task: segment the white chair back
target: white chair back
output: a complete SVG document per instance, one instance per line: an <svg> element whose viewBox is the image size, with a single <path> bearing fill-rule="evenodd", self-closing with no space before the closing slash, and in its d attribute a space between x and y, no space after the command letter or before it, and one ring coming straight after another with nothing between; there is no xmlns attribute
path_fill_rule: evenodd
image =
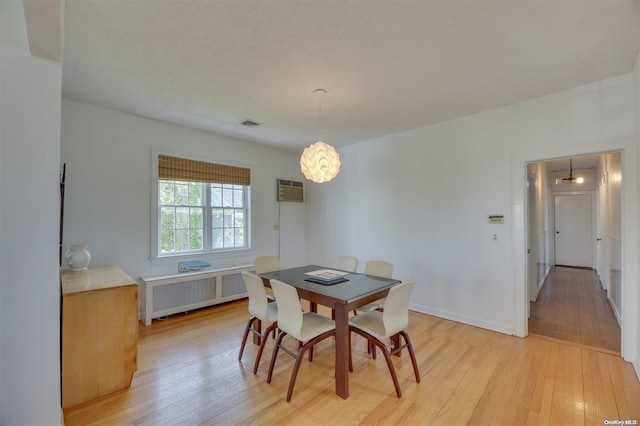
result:
<svg viewBox="0 0 640 426"><path fill-rule="evenodd" d="M382 317L385 330L385 336L392 336L405 329L409 324L408 309L410 299L416 280L409 280L393 286L392 286L387 294Z"/></svg>
<svg viewBox="0 0 640 426"><path fill-rule="evenodd" d="M278 280L269 280L279 307L278 314L278 328L300 341L304 340L301 336L301 332L303 324L303 313L298 294L296 289L290 285Z"/></svg>
<svg viewBox="0 0 640 426"><path fill-rule="evenodd" d="M336 260L336 269L344 271L352 272L356 272L358 264L358 259L354 257L348 256L338 256Z"/></svg>
<svg viewBox="0 0 640 426"><path fill-rule="evenodd" d="M393 271L394 267L391 263L385 261L377 260L369 260L365 265L364 274L369 275L385 278L392 278Z"/></svg>
<svg viewBox="0 0 640 426"><path fill-rule="evenodd" d="M268 318L267 311L268 313L268 301L264 285L262 279L256 275L245 271L241 273L246 286L249 297L249 301L248 312L252 315L263 321L274 321L274 318Z"/></svg>
<svg viewBox="0 0 640 426"><path fill-rule="evenodd" d="M263 256L257 257L254 261L255 268L257 274L260 274L279 270L280 266L279 257L275 256Z"/></svg>

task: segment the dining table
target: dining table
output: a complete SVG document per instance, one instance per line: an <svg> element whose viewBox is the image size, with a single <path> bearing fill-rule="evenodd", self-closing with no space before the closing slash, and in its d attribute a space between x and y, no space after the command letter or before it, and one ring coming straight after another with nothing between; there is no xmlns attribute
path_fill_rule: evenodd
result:
<svg viewBox="0 0 640 426"><path fill-rule="evenodd" d="M349 359L350 353L349 312L386 296L390 287L400 282L399 280L351 272L343 276L344 280L340 282L326 284L310 281L311 277L308 273L323 270L338 270L334 268L316 265L308 265L297 267L258 274L262 279L265 286L270 287L270 280L275 279L286 283L296 288L300 298L309 301L311 311L317 312L317 304L332 308L335 321L335 376L336 394L346 400L349 396Z"/></svg>

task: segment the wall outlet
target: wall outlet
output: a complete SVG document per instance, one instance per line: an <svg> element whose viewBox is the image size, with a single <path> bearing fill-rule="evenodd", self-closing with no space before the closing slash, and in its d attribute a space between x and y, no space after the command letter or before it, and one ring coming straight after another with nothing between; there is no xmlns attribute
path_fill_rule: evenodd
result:
<svg viewBox="0 0 640 426"><path fill-rule="evenodd" d="M273 230L275 231L279 231L279 225L278 223L274 223L273 226Z"/></svg>
<svg viewBox="0 0 640 426"><path fill-rule="evenodd" d="M500 238L499 239L499 234L495 232L494 232L492 233L491 234L491 241L494 242L498 242Z"/></svg>

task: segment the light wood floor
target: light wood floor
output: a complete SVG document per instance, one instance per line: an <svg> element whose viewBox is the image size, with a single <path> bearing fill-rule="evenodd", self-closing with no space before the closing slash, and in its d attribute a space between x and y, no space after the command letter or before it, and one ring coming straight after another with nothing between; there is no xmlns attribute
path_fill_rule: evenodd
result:
<svg viewBox="0 0 640 426"><path fill-rule="evenodd" d="M274 340L269 340L257 376L251 373L256 346L249 343L242 362L236 361L242 332L248 316L245 301L239 301L140 327L138 371L130 389L86 405L65 411L65 425L206 425L247 424L335 425L378 424L423 425L439 424L508 425L538 424L542 425L579 424L602 425L605 420L640 420L640 385L631 365L615 355L574 344L539 337L517 338L414 312L410 313L409 333L414 343L421 375L421 384L415 382L409 356L394 359L403 395L397 398L383 357L373 360L368 357L365 340L354 337L354 372L350 376L350 399L344 400L334 394L333 363L333 343L331 339L318 344L312 364L306 360L302 365L291 403L284 401L293 361L287 354L280 353L271 385L265 381Z"/></svg>
<svg viewBox="0 0 640 426"><path fill-rule="evenodd" d="M613 351L619 353L621 349L621 332L606 294L602 288L599 279L594 270L588 270L564 267L553 267L536 302L530 304L529 332Z"/></svg>

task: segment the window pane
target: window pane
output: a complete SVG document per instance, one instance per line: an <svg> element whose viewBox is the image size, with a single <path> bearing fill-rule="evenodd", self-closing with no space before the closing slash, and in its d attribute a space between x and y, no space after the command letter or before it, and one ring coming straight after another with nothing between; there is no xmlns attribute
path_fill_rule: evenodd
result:
<svg viewBox="0 0 640 426"><path fill-rule="evenodd" d="M160 201L158 202L162 205L174 205L174 181L160 181L159 186L159 197Z"/></svg>
<svg viewBox="0 0 640 426"><path fill-rule="evenodd" d="M175 203L177 205L188 205L189 184L185 183L176 183L175 188L175 196L176 198Z"/></svg>
<svg viewBox="0 0 640 426"><path fill-rule="evenodd" d="M244 228L235 228L235 247L243 247L244 245Z"/></svg>
<svg viewBox="0 0 640 426"><path fill-rule="evenodd" d="M177 230L176 233L176 251L187 251L189 248L189 239L188 230Z"/></svg>
<svg viewBox="0 0 640 426"><path fill-rule="evenodd" d="M191 229L199 229L203 228L203 219L202 217L203 213L202 208L191 208L190 211L190 224L189 224Z"/></svg>
<svg viewBox="0 0 640 426"><path fill-rule="evenodd" d="M231 189L225 188L222 190L223 196L223 202L222 206L225 207L232 207L233 205L233 190Z"/></svg>
<svg viewBox="0 0 640 426"><path fill-rule="evenodd" d="M223 226L223 209L219 209L216 208L212 209L212 227L215 228L222 228Z"/></svg>
<svg viewBox="0 0 640 426"><path fill-rule="evenodd" d="M228 228L224 228L224 247L234 247L234 233L233 229Z"/></svg>
<svg viewBox="0 0 640 426"><path fill-rule="evenodd" d="M234 195L233 206L236 207L242 208L244 203L243 194L244 191L240 190L234 190Z"/></svg>
<svg viewBox="0 0 640 426"><path fill-rule="evenodd" d="M161 210L160 227L164 230L173 230L175 227L175 208L171 207L162 207Z"/></svg>
<svg viewBox="0 0 640 426"><path fill-rule="evenodd" d="M161 234L161 253L170 253L175 251L174 245L175 243L175 234L173 230L163 230Z"/></svg>
<svg viewBox="0 0 640 426"><path fill-rule="evenodd" d="M203 248L203 243L202 230L200 229L190 230L190 249L193 250L202 250Z"/></svg>
<svg viewBox="0 0 640 426"><path fill-rule="evenodd" d="M187 207L180 207L176 208L176 229L185 229L189 227L189 210L191 210Z"/></svg>
<svg viewBox="0 0 640 426"><path fill-rule="evenodd" d="M235 209L235 219L234 226L237 227L244 227L244 210L242 209Z"/></svg>
<svg viewBox="0 0 640 426"><path fill-rule="evenodd" d="M233 210L231 209L224 209L224 228L229 228L233 227Z"/></svg>
<svg viewBox="0 0 640 426"><path fill-rule="evenodd" d="M202 206L202 185L199 183L191 183L189 186L189 200L188 204L192 206Z"/></svg>
<svg viewBox="0 0 640 426"><path fill-rule="evenodd" d="M216 228L212 230L212 248L215 249L219 249L223 248L223 232L222 228Z"/></svg>
<svg viewBox="0 0 640 426"><path fill-rule="evenodd" d="M211 206L216 207L222 206L222 188L218 185L212 185L211 188Z"/></svg>

